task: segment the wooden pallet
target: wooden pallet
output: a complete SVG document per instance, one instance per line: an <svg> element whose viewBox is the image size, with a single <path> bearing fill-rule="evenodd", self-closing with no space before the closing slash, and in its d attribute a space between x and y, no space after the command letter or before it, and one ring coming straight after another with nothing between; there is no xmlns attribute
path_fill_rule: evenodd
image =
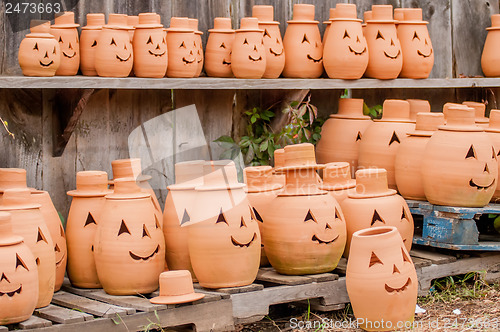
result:
<svg viewBox="0 0 500 332"><path fill-rule="evenodd" d="M482 215L491 214L500 214L500 204L491 204L482 208L470 208L443 206L434 205L424 201L407 200L410 210L414 216L416 229L415 235L412 243L446 249L461 250L500 251L500 235L481 235L478 229L477 221Z"/></svg>

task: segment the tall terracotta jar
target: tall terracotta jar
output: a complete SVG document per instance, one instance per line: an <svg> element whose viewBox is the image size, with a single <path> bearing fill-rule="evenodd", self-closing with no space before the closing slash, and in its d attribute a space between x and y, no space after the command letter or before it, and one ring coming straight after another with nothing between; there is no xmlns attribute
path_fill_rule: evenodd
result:
<svg viewBox="0 0 500 332"><path fill-rule="evenodd" d="M252 218L258 221L259 229L262 237L264 219L262 216L266 214L265 210L269 207L270 202L276 197L282 187L282 184L273 182L272 167L270 166L257 166L253 167L245 167L244 172L245 182L247 186L246 190L248 199L252 210ZM261 251L260 266L266 266L270 264L265 253L264 247L262 244Z"/></svg>
<svg viewBox="0 0 500 332"><path fill-rule="evenodd" d="M250 205L244 190L244 184L238 183L236 168L234 162L226 160L208 162L204 163L204 185L195 187L196 193L194 204L198 208L192 210L191 221L185 224L188 228L188 244L192 267L201 286L208 288L237 287L250 284L255 280L259 268L261 248L261 239L257 222L252 217Z"/></svg>
<svg viewBox="0 0 500 332"><path fill-rule="evenodd" d="M0 283L0 319L0 325L4 325L18 323L26 320L30 318L36 306L39 293L39 285L37 267L34 257L30 249L24 242L24 238L13 233L11 219L11 214L6 212L0 212L0 265L2 268L2 275Z"/></svg>
<svg viewBox="0 0 500 332"><path fill-rule="evenodd" d="M323 183L318 187L322 190L328 191L331 196L340 204L341 204L343 200L347 198L348 194L354 192L356 184L356 180L352 179L349 163L345 162L334 162L326 164L323 170Z"/></svg>
<svg viewBox="0 0 500 332"><path fill-rule="evenodd" d="M81 288L101 288L96 270L94 256L94 240L97 227L97 221L104 205L105 201L105 195L109 194L107 173L100 171L82 171L77 173L76 180L76 190L68 191L68 195L72 197L72 200L67 221L66 231L68 250L68 265L67 270L68 276L72 285Z"/></svg>
<svg viewBox="0 0 500 332"><path fill-rule="evenodd" d="M198 66L196 54L197 50L195 43L196 36L194 30L190 28L188 18L184 17L171 17L170 26L167 30L168 60L167 73L167 77L189 78L195 76L198 70Z"/></svg>
<svg viewBox="0 0 500 332"><path fill-rule="evenodd" d="M418 282L415 268L408 252L402 242L397 230L393 227L384 227L386 226L360 230L354 233L346 273L346 287L356 320L360 323L359 327L367 331L387 331L400 330L413 325L414 316L418 290Z"/></svg>
<svg viewBox="0 0 500 332"><path fill-rule="evenodd" d="M293 9L293 20L287 21L288 26L285 32L283 43L286 55L283 76L289 78L317 78L321 76L323 72L323 47L318 26L319 22L314 20L315 6L308 4L294 4Z"/></svg>
<svg viewBox="0 0 500 332"><path fill-rule="evenodd" d="M158 224L155 220L154 208L148 193L143 192L136 182L134 178L122 178L114 181L114 193L107 195L106 200L97 221L97 229L94 244L94 256L98 278L106 293L114 295L133 295L154 292L158 287L158 277L164 269L165 245L163 234Z"/></svg>
<svg viewBox="0 0 500 332"><path fill-rule="evenodd" d="M431 72L434 62L434 54L432 45L427 26L428 22L422 20L422 8L405 8L403 12L404 19L399 21L397 27L397 36L400 41L401 45L403 60L403 65L399 77L419 79L427 78Z"/></svg>
<svg viewBox="0 0 500 332"><path fill-rule="evenodd" d="M53 25L51 25L51 34L55 37L59 44L61 52L61 62L55 74L59 76L72 76L78 73L80 62L80 51L78 31L79 24L75 24L73 12L64 12L56 14Z"/></svg>
<svg viewBox="0 0 500 332"><path fill-rule="evenodd" d="M396 185L394 169L395 158L401 142L407 137L407 133L415 129L415 125L409 118L409 102L402 100L393 100L389 99L384 101L382 118L373 122L366 130L359 146L359 152L358 169L377 167L386 169L388 178L389 188L396 189Z"/></svg>
<svg viewBox="0 0 500 332"><path fill-rule="evenodd" d="M36 304L36 308L44 307L50 304L54 293L54 288L56 277L54 245L50 234L40 209L40 204L32 203L30 189L26 188L22 189L8 189L4 191L0 205L0 211L9 212L12 217L13 234L24 237L24 242L28 246L35 258L35 262L37 266L39 295Z"/></svg>
<svg viewBox="0 0 500 332"><path fill-rule="evenodd" d="M342 211L344 212L347 228L347 241L344 256L348 257L351 244L352 235L359 230L376 226L393 226L397 228L403 240L406 250L410 251L412 244L414 229L414 222L408 206L405 200L394 190L388 188L387 181L387 174L386 170L377 168L373 168L356 171L356 189L354 193L349 193L348 197L341 204Z"/></svg>
<svg viewBox="0 0 500 332"><path fill-rule="evenodd" d="M335 8L330 8L329 11L329 20L327 21L323 21L323 23L325 26L325 30L324 30L322 42L324 47L324 45L326 40L329 33L329 31L331 27L331 21L335 16Z"/></svg>
<svg viewBox="0 0 500 332"><path fill-rule="evenodd" d="M82 32L80 38L80 68L83 75L88 76L97 76L97 73L95 69L95 53L97 45L97 41L102 30L102 27L105 23L105 18L104 14L100 13L91 13L87 15L87 25L82 28Z"/></svg>
<svg viewBox="0 0 500 332"><path fill-rule="evenodd" d="M395 22L392 16L392 5L372 5L372 18L366 21L367 24L365 32L369 53L369 60L365 75L368 77L380 79L394 79L398 77L401 71L403 63L403 59L400 42L398 38Z"/></svg>
<svg viewBox="0 0 500 332"><path fill-rule="evenodd" d="M189 222L193 213L191 210L195 208L194 201L196 193L195 187L203 184L203 167L204 161L198 160L194 161L181 162L175 164L175 184L167 187L169 191L166 199L163 217L163 229L166 245L166 262L170 270L189 270L193 278L196 278L193 270L191 264L188 246L188 231L186 227L180 227L185 223Z"/></svg>
<svg viewBox="0 0 500 332"><path fill-rule="evenodd" d="M279 26L279 22L274 21L274 7L267 5L255 5L252 9L252 16L257 18L259 22L259 28L264 30L263 38L264 42L266 58L266 69L262 78L278 78L283 70L285 63L285 55L283 43Z"/></svg>
<svg viewBox="0 0 500 332"><path fill-rule="evenodd" d="M195 36L195 45L196 59L197 67L195 75L192 77L199 77L202 71L204 63L204 54L202 40L201 36L204 34L202 32L198 30L198 19L190 18L188 19L189 23L189 28L194 30Z"/></svg>
<svg viewBox="0 0 500 332"><path fill-rule="evenodd" d="M439 127L437 132L433 134L426 147L421 170L425 195L430 203L438 205L473 207L483 207L490 201L497 187L498 165L493 143L487 133L475 125L475 109L450 106L446 118L446 125Z"/></svg>
<svg viewBox="0 0 500 332"><path fill-rule="evenodd" d="M407 99L406 101L409 103L410 109L409 117L412 122L416 124L417 114L420 113L427 113L431 112L431 109L429 101L425 100L417 99Z"/></svg>
<svg viewBox="0 0 500 332"><path fill-rule="evenodd" d="M485 130L488 135L492 141L497 161L499 164L499 169L500 167L500 110L492 109L490 112L490 116L489 127ZM494 202L498 202L500 199L500 186L498 186L499 176L496 181L497 181L497 187L491 201Z"/></svg>
<svg viewBox="0 0 500 332"><path fill-rule="evenodd" d="M416 127L415 131L408 133L408 137L402 142L396 156L395 163L395 179L399 193L406 199L421 200L426 200L422 181L421 170L421 166L426 146L428 141L435 131L437 131L438 127L444 124L444 117L443 113L432 113L421 113L417 114Z"/></svg>
<svg viewBox="0 0 500 332"><path fill-rule="evenodd" d="M363 114L363 99L340 98L339 101L338 113L330 115L329 119L325 122L322 128L320 141L317 144L316 151L318 162L323 164L331 162L348 162L352 168L352 173L355 172L358 166L358 154L359 146L365 131L372 123L371 118Z"/></svg>
<svg viewBox="0 0 500 332"><path fill-rule="evenodd" d="M258 19L253 17L245 17L241 19L240 29L236 30L235 38L232 47L231 62L232 72L236 78L257 79L262 78L263 75L266 69L266 54L263 39L263 34L264 30L260 29L258 23Z"/></svg>
<svg viewBox="0 0 500 332"><path fill-rule="evenodd" d="M339 3L336 5L335 16L331 21L331 28L329 31L328 37L324 39L324 43L323 58L325 70L330 78L345 79L358 79L362 77L367 67L369 58L369 54L366 41L362 31L361 20L357 19L356 4L349 4Z"/></svg>
<svg viewBox="0 0 500 332"><path fill-rule="evenodd" d="M18 55L18 61L24 76L38 76L49 77L54 76L61 63L61 52L59 44L55 38L50 32L50 21L32 20L30 24L30 33L24 38L20 44Z"/></svg>
<svg viewBox="0 0 500 332"><path fill-rule="evenodd" d="M130 37L128 33L127 18L125 14L109 14L108 24L104 25L97 41L95 57L95 68L98 75L104 77L128 77L133 67L134 57L132 45L130 41Z"/></svg>
<svg viewBox="0 0 500 332"><path fill-rule="evenodd" d="M158 22L159 16L154 13L139 13L139 24L136 25L132 44L134 52L134 62L133 67L135 76L140 77L160 78L164 77L167 69L168 59L167 46L162 24Z"/></svg>
<svg viewBox="0 0 500 332"><path fill-rule="evenodd" d="M475 121L476 125L482 128L488 128L489 121L488 117L485 117L485 113L486 107L485 103L476 102L472 101L464 101L462 104L472 108L475 110Z"/></svg>
<svg viewBox="0 0 500 332"><path fill-rule="evenodd" d="M345 246L346 228L344 217L339 205L334 198L325 191L319 189L316 170L324 167L315 163L314 145L307 143L291 145L285 146L285 166L279 170L286 172L286 184L284 188L262 213L263 221L263 242L268 259L278 273L290 275L316 274L331 271L337 266Z"/></svg>
<svg viewBox="0 0 500 332"><path fill-rule="evenodd" d="M484 45L482 54L481 59L481 65L483 73L487 77L496 77L500 76L500 69L498 65L497 65L500 60L500 54L498 51L498 46L500 42L500 14L495 14L491 16L491 27L485 28L488 32Z"/></svg>
<svg viewBox="0 0 500 332"><path fill-rule="evenodd" d="M204 68L208 76L217 77L233 77L231 66L231 56L232 46L234 39L235 32L231 27L231 19L224 17L218 17L214 19L214 28L209 30L209 34L206 47Z"/></svg>

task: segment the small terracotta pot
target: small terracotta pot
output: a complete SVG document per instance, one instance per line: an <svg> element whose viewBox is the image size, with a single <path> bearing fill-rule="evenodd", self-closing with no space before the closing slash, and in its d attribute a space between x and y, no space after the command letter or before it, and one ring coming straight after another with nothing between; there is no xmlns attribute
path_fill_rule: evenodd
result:
<svg viewBox="0 0 500 332"><path fill-rule="evenodd" d="M189 28L193 30L195 34L195 44L196 58L197 68L194 77L199 77L202 71L204 64L204 56L202 40L201 36L204 34L202 32L198 30L198 19L188 18L189 24Z"/></svg>
<svg viewBox="0 0 500 332"><path fill-rule="evenodd" d="M279 22L274 21L274 14L273 16L274 6L256 5L252 9L252 16L257 18L259 21L259 28L264 30L263 38L264 42L266 57L266 69L262 78L278 78L283 70L285 63L285 55L283 43L279 26Z"/></svg>
<svg viewBox="0 0 500 332"><path fill-rule="evenodd" d="M426 113L431 112L431 109L430 104L427 100L415 99L407 99L406 101L409 103L410 109L409 117L412 122L416 124L417 114L420 113Z"/></svg>
<svg viewBox="0 0 500 332"><path fill-rule="evenodd" d="M68 266L67 268L68 276L72 285L81 288L101 288L96 270L94 256L94 240L97 227L97 222L105 202L105 195L109 194L107 173L99 171L83 171L77 173L76 180L76 190L69 191L67 195L72 196L72 200L67 221L66 230L68 249Z"/></svg>
<svg viewBox="0 0 500 332"><path fill-rule="evenodd" d="M170 26L167 30L168 60L167 77L176 77L185 78L194 77L196 74L198 69L197 56L196 58L197 49L195 45L196 36L194 30L189 27L189 20L185 17L171 17Z"/></svg>
<svg viewBox="0 0 500 332"><path fill-rule="evenodd" d="M368 77L380 79L394 79L398 77L401 71L403 63L403 57L399 40L397 36L396 26L392 16L392 5L372 5L371 19L366 21L367 24L365 32L369 53L369 59L367 68L365 74Z"/></svg>
<svg viewBox="0 0 500 332"><path fill-rule="evenodd" d="M492 141L497 161L499 164L499 170L500 168L500 114L500 110L492 109L490 112L490 118L489 127L485 130ZM498 186L499 177L497 177L497 188L495 192L491 201L494 202L498 202L500 199L500 186Z"/></svg>
<svg viewBox="0 0 500 332"><path fill-rule="evenodd" d="M55 22L51 27L51 34L55 37L59 44L61 52L61 62L55 74L59 76L72 76L78 73L80 62L80 49L78 32L77 27L81 26L74 22L74 12L64 12L56 14L55 18Z"/></svg>
<svg viewBox="0 0 500 332"><path fill-rule="evenodd" d="M367 331L390 331L395 330L397 326L412 326L413 322L418 290L418 282L415 268L408 252L405 248L397 231L394 227L375 227L368 229L364 229L354 233L346 273L346 287L356 320L360 323L359 327Z"/></svg>
<svg viewBox="0 0 500 332"><path fill-rule="evenodd" d="M83 75L88 76L97 76L97 73L95 69L95 52L97 45L97 41L102 30L102 27L105 23L105 18L104 14L100 13L92 13L87 15L87 25L82 28L82 32L80 38L80 68Z"/></svg>
<svg viewBox="0 0 500 332"><path fill-rule="evenodd" d="M323 182L320 186L320 190L321 189L329 192L332 197L340 204L341 204L343 200L347 198L348 194L355 191L356 181L351 177L350 167L349 163L345 162L335 162L331 163L327 163L323 171Z"/></svg>
<svg viewBox="0 0 500 332"><path fill-rule="evenodd" d="M232 46L234 39L235 31L231 27L231 18L218 17L214 19L214 28L209 30L209 34L206 47L204 68L208 76L217 77L233 77L231 66L231 56Z"/></svg>
<svg viewBox="0 0 500 332"><path fill-rule="evenodd" d="M475 122L478 127L484 128L488 128L489 122L489 120L485 115L486 106L485 103L476 102L470 101L464 101L462 104L472 108L475 110Z"/></svg>
<svg viewBox="0 0 500 332"><path fill-rule="evenodd" d="M168 59L167 46L162 24L159 22L160 16L154 13L141 13L139 16L139 24L135 25L135 30L132 44L134 52L134 63L133 67L135 76L140 77L160 78L164 77L167 69Z"/></svg>
<svg viewBox="0 0 500 332"><path fill-rule="evenodd" d="M155 304L175 304L191 302L201 299L206 296L205 294L195 293L194 290L191 273L186 270L180 270L176 271L169 271L161 273L159 278L160 292L159 296L152 298L150 301Z"/></svg>
<svg viewBox="0 0 500 332"><path fill-rule="evenodd" d="M395 179L399 193L406 199L421 200L426 200L421 175L421 166L426 146L430 138L440 125L444 125L444 117L443 113L432 113L421 113L417 114L416 127L415 131L408 133L408 137L402 142L396 156L395 163Z"/></svg>
<svg viewBox="0 0 500 332"><path fill-rule="evenodd" d="M24 76L42 76L47 77L54 76L61 63L61 52L59 44L55 38L50 32L50 22L48 21L32 20L30 24L30 32L22 41L19 47L18 60Z"/></svg>
<svg viewBox="0 0 500 332"><path fill-rule="evenodd" d="M488 32L484 45L482 54L481 59L481 65L483 73L487 77L496 77L500 76L500 69L498 65L497 65L500 60L499 46L500 44L500 14L495 14L491 16L491 27L485 28Z"/></svg>
<svg viewBox="0 0 500 332"><path fill-rule="evenodd" d="M245 17L241 19L240 29L236 30L235 38L232 46L231 65L233 73L236 78L257 79L262 77L266 69L266 54L263 39L263 34L264 30L260 29L258 23L258 19L253 17Z"/></svg>
<svg viewBox="0 0 500 332"><path fill-rule="evenodd" d="M357 19L356 8L356 4L346 4L340 3L336 5L335 17L331 20L331 28L327 38L324 38L324 43L323 58L325 70L330 78L347 79L358 79L362 77L368 65L369 55L367 44L361 26L361 20Z"/></svg>
<svg viewBox="0 0 500 332"><path fill-rule="evenodd" d="M323 72L323 46L318 26L319 22L314 20L315 6L308 4L294 4L293 9L293 20L287 21L288 26L285 32L283 43L286 55L283 76L289 78L317 78L321 76Z"/></svg>
<svg viewBox="0 0 500 332"><path fill-rule="evenodd" d="M335 16L335 8L330 8L329 11L329 20L327 21L323 21L323 24L326 25L325 28L322 41L324 47L324 45L326 40L329 33L329 31L331 27L331 21Z"/></svg>
<svg viewBox="0 0 500 332"><path fill-rule="evenodd" d="M0 266L2 266L2 279L0 283L0 291L2 295L0 298L0 325L4 325L18 323L26 320L30 318L36 306L39 293L39 285L37 267L34 257L29 248L24 242L23 237L14 234L12 230L11 214L6 212L0 212Z"/></svg>

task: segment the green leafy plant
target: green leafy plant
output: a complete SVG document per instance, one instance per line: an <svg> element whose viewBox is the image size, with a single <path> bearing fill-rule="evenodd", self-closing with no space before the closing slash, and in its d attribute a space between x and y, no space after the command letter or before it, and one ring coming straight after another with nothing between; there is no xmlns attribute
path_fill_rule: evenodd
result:
<svg viewBox="0 0 500 332"><path fill-rule="evenodd" d="M366 103L363 103L363 111L364 115L368 115L374 119L380 119L382 115L382 109L383 109L381 105L376 105L372 107L368 107Z"/></svg>

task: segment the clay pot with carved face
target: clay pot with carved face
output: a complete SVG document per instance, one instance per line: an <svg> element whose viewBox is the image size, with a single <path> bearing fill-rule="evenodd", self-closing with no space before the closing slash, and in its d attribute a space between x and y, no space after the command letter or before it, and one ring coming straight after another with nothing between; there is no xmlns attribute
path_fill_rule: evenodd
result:
<svg viewBox="0 0 500 332"><path fill-rule="evenodd" d="M235 32L231 27L231 18L218 17L214 19L214 28L209 30L209 34L206 47L204 68L208 76L215 77L233 77L231 66L231 59L232 45L234 40Z"/></svg>
<svg viewBox="0 0 500 332"><path fill-rule="evenodd" d="M204 61L204 55L202 39L203 32L199 31L198 28L198 19L188 18L190 30L191 29L193 29L195 36L194 45L196 53L196 59L197 67L195 75L192 77L199 77L203 69Z"/></svg>
<svg viewBox="0 0 500 332"><path fill-rule="evenodd" d="M198 68L197 56L196 37L194 30L189 27L189 20L185 17L171 17L170 26L167 30L168 60L167 77L179 77L186 78L193 77L196 75Z"/></svg>
<svg viewBox="0 0 500 332"><path fill-rule="evenodd" d="M83 75L88 76L97 76L97 73L95 69L95 53L97 45L97 41L103 25L105 24L105 18L104 14L98 13L87 14L87 25L82 28L82 32L80 38L80 51L81 55L80 60L80 68Z"/></svg>
<svg viewBox="0 0 500 332"><path fill-rule="evenodd" d="M323 45L323 47L328 36L330 28L331 28L331 21L335 16L335 8L330 8L329 11L329 20L327 21L323 21L323 24L326 25L325 28L322 41Z"/></svg>
<svg viewBox="0 0 500 332"><path fill-rule="evenodd" d="M139 24L136 25L132 44L134 52L134 63L133 68L135 76L140 77L144 77L159 78L164 77L167 69L168 59L167 46L162 23L161 25L159 15L154 13L141 13L139 16Z"/></svg>
<svg viewBox="0 0 500 332"><path fill-rule="evenodd" d="M240 29L236 30L235 38L232 46L231 65L234 76L238 78L257 79L262 77L266 69L266 56L265 47L263 39L263 34L264 30L260 29L258 23L258 19L253 17L245 17L241 19Z"/></svg>
<svg viewBox="0 0 500 332"><path fill-rule="evenodd" d="M490 118L489 127L485 130L488 135L492 141L497 160L500 169L500 110L492 109L490 112ZM491 201L494 202L498 202L500 199L500 187L497 185L497 189L496 189ZM497 184L500 178L497 177Z"/></svg>
<svg viewBox="0 0 500 332"><path fill-rule="evenodd" d="M78 32L77 27L81 26L74 22L74 12L64 12L57 14L56 13L55 22L51 27L51 34L55 37L59 44L61 51L61 62L59 67L56 72L56 75L61 76L72 76L78 73L80 62L80 49Z"/></svg>

